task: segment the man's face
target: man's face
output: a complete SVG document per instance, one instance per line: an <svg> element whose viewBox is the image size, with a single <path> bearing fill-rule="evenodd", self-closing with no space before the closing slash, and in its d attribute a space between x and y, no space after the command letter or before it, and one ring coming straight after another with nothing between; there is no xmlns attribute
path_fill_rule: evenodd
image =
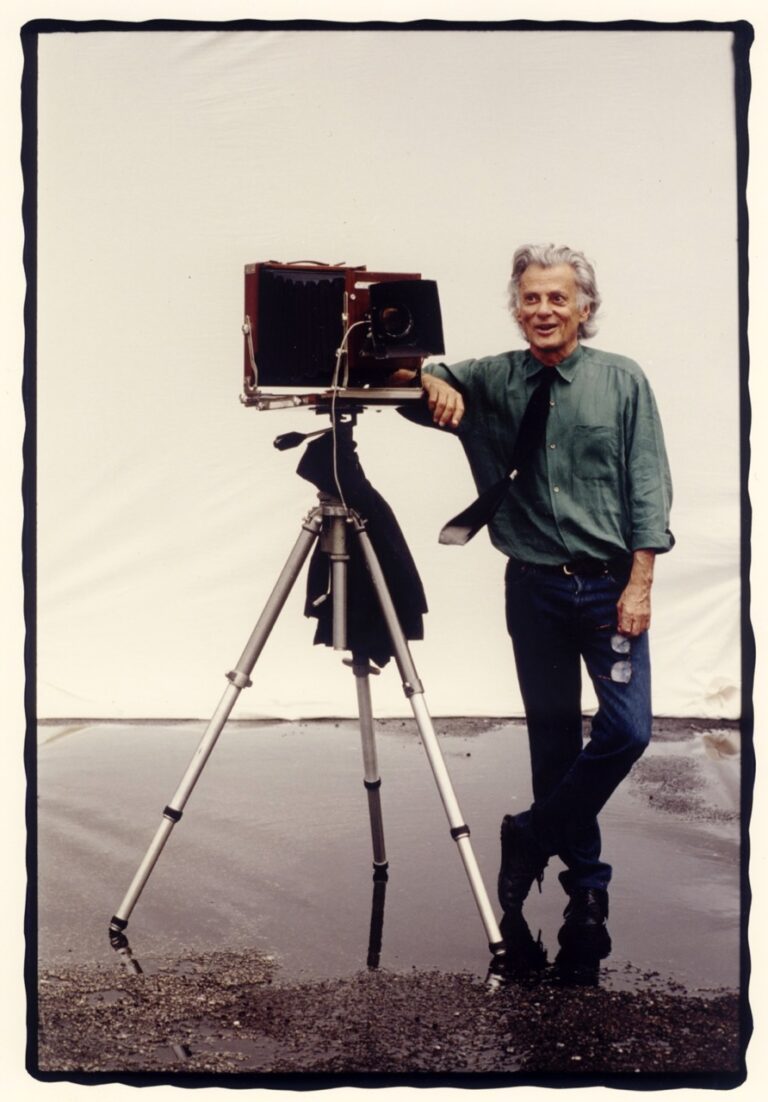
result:
<svg viewBox="0 0 768 1102"><path fill-rule="evenodd" d="M589 306L579 306L579 295L574 271L568 263L546 268L531 263L522 276L519 287L519 302L516 317L533 352L544 363L554 365L568 357L577 347L579 324L589 316Z"/></svg>

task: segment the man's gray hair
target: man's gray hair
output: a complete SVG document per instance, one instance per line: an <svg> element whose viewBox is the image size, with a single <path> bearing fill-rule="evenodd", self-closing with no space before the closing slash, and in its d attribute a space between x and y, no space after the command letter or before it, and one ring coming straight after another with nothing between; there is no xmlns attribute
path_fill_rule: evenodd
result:
<svg viewBox="0 0 768 1102"><path fill-rule="evenodd" d="M524 245L517 249L513 257L511 276L509 284L509 308L515 320L519 306L519 285L523 274L530 265L537 265L543 268L549 268L563 264L569 264L574 272L579 295L578 306L590 305L590 316L579 325L578 337L587 339L595 335L598 327L595 318L601 303L601 297L597 288L595 272L593 266L583 253L564 246L547 245Z"/></svg>

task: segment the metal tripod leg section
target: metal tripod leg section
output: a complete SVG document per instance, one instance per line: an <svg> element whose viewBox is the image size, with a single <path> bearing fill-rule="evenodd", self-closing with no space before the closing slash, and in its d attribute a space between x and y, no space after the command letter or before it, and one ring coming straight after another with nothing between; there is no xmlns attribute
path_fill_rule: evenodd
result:
<svg viewBox="0 0 768 1102"><path fill-rule="evenodd" d="M356 682L364 771L364 784L367 791L373 853L373 862L375 873L384 876L388 865L385 848L380 792L381 784L378 767L370 689L370 675L371 669L369 661L355 656L352 662L352 667Z"/></svg>
<svg viewBox="0 0 768 1102"><path fill-rule="evenodd" d="M475 901L488 938L489 948L494 955L501 956L505 951L503 938L492 907L471 845L469 828L463 819L424 698L424 693L379 562L361 519L355 517L355 526L367 567L376 591L392 642L405 693L409 699L448 820L451 834L456 842Z"/></svg>
<svg viewBox="0 0 768 1102"><path fill-rule="evenodd" d="M251 685L250 675L268 637L316 539L322 524L322 510L316 509L310 513L241 656L235 668L227 674L230 683L223 695L170 804L165 807L162 820L125 896L111 920L110 931L119 932L125 929L130 915L176 823L181 819L184 807L208 759L242 689Z"/></svg>
<svg viewBox="0 0 768 1102"><path fill-rule="evenodd" d="M347 610L348 606L347 583L348 550L347 542L348 511L336 498L320 493L320 499L324 519L320 539L320 549L329 556L331 567L332 630L332 642L334 650L347 650Z"/></svg>

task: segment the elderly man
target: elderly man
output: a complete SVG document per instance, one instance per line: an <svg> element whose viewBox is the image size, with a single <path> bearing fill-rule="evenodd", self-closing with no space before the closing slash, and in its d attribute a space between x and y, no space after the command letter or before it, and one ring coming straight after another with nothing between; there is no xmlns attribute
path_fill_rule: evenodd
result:
<svg viewBox="0 0 768 1102"><path fill-rule="evenodd" d="M425 366L421 380L435 424L455 430L465 450L477 487L481 491L508 475L512 449L528 400L540 384L549 388L548 413L542 438L489 523L490 540L506 557L506 613L527 720L534 798L531 807L502 819L499 899L506 916L517 916L535 880L540 884L549 858L556 854L566 866L559 879L569 897L564 924L576 933L605 926L611 866L602 859L598 813L647 746L651 733L651 692L648 635L655 554L669 550L675 542L668 528L671 484L660 421L652 391L639 365L626 358L581 345L581 339L593 336L600 301L593 268L583 254L562 246L523 246L513 256L509 305L529 348L457 364ZM585 664L599 702L588 741L582 741L581 658Z"/></svg>

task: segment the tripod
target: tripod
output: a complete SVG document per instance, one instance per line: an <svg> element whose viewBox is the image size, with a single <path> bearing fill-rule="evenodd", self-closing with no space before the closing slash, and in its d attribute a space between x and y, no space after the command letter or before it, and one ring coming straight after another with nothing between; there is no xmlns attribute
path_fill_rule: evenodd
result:
<svg viewBox="0 0 768 1102"><path fill-rule="evenodd" d="M450 827L450 834L456 842L494 959L502 958L506 949L471 846L469 828L464 822L424 698L424 691L413 662L403 630L379 560L366 530L367 521L338 496L320 491L319 504L304 518L299 536L281 572L235 668L226 675L229 683L216 709L170 803L164 808L161 823L118 909L112 917L109 928L111 940L119 939L172 831L178 821L241 691L252 684L250 675L313 546L317 544L330 563L330 595L332 602L332 644L335 650L347 650L348 576L351 536L357 541L381 610L406 697L408 697ZM353 652L351 663L356 682L364 767L364 781L368 797L375 877L385 878L387 865L380 799L380 790L369 681L371 668L368 656Z"/></svg>

